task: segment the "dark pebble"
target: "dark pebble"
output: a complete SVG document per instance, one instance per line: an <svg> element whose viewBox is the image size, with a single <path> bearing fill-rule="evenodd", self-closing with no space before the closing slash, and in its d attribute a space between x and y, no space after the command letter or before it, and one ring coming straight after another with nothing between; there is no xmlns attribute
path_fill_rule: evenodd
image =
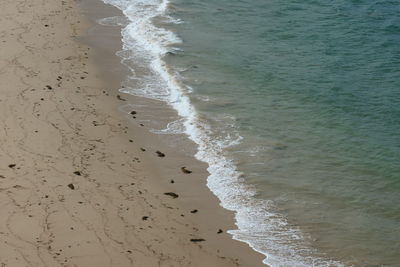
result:
<svg viewBox="0 0 400 267"><path fill-rule="evenodd" d="M160 157L165 157L165 154L159 151L156 151L157 156Z"/></svg>
<svg viewBox="0 0 400 267"><path fill-rule="evenodd" d="M163 194L166 195L170 196L175 199L176 198L180 197L179 196L178 194L172 192L168 192Z"/></svg>
<svg viewBox="0 0 400 267"><path fill-rule="evenodd" d="M185 168L187 167L182 167L181 170L183 173L188 174L189 174L193 172L187 169Z"/></svg>
<svg viewBox="0 0 400 267"><path fill-rule="evenodd" d="M126 101L126 99L124 99L119 95L117 95L117 99L121 100L122 101Z"/></svg>
<svg viewBox="0 0 400 267"><path fill-rule="evenodd" d="M197 239L190 239L191 242L201 242L205 241L205 239L199 238Z"/></svg>
<svg viewBox="0 0 400 267"><path fill-rule="evenodd" d="M72 190L76 189L75 188L75 186L71 183L72 184L68 184L68 187Z"/></svg>

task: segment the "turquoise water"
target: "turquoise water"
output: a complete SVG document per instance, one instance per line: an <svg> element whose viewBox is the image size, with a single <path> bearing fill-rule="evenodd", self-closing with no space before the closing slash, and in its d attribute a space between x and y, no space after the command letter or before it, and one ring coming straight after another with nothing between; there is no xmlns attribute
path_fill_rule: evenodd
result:
<svg viewBox="0 0 400 267"><path fill-rule="evenodd" d="M332 256L355 264L400 266L400 33L400 1L211 1L182 0L173 2L178 9L173 14L186 22L174 27L184 41L181 46L184 51L173 63L185 65L189 63L198 66L186 74L193 82L194 94L214 97L214 103L197 103L198 109L211 117L216 113L226 113L234 116L243 140L239 146L230 148L247 182L257 185L259 197L272 200L293 224L299 225L315 239L314 245Z"/></svg>
<svg viewBox="0 0 400 267"><path fill-rule="evenodd" d="M257 185L258 197L273 200L278 209L287 216L290 222L312 235L314 246L334 257L359 266L400 266L400 16L400 1L337 1L333 2L315 1L200 1L182 0L173 2L176 10L173 14L186 22L173 27L184 41L178 59L170 59L177 65L197 65L184 75L193 81L194 94L215 97L210 103L196 103L199 110L212 117L214 113L226 113L235 117L240 133L244 138L239 146L230 148L240 170L244 173L246 182Z"/></svg>
<svg viewBox="0 0 400 267"><path fill-rule="evenodd" d="M138 53L133 58L148 65L154 71L134 78L148 84L159 74L163 90L156 91L153 81L150 86L132 87L130 92L168 101L186 120L186 132L199 146L199 158L210 164L209 186L221 199L223 206L237 211L238 232L232 231L234 238L242 240L267 256L266 263L277 266L400 266L400 1L387 1L345 0L339 1L215 0L175 0L168 4L154 0L144 1L108 0L122 9L132 22L125 30L125 50ZM180 94L166 88L180 87ZM227 182L231 176L235 183ZM204 129L199 134L196 129Z"/></svg>

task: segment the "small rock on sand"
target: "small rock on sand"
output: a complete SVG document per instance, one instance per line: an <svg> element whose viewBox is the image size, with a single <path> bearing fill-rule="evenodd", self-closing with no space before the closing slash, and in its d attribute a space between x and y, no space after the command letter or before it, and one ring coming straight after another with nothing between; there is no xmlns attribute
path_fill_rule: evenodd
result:
<svg viewBox="0 0 400 267"><path fill-rule="evenodd" d="M156 153L158 157L165 157L165 154L157 150Z"/></svg>
<svg viewBox="0 0 400 267"><path fill-rule="evenodd" d="M76 189L75 188L75 186L71 183L67 185L69 186L68 187L72 190Z"/></svg>
<svg viewBox="0 0 400 267"><path fill-rule="evenodd" d="M122 101L126 101L126 99L124 99L119 95L117 95L117 99Z"/></svg>
<svg viewBox="0 0 400 267"><path fill-rule="evenodd" d="M206 240L202 238L198 238L196 239L190 239L191 242L202 242Z"/></svg>
<svg viewBox="0 0 400 267"><path fill-rule="evenodd" d="M181 167L181 171L186 174L189 174L193 172L189 170L185 167Z"/></svg>
<svg viewBox="0 0 400 267"><path fill-rule="evenodd" d="M171 192L168 192L166 193L163 194L166 195L173 197L171 198L177 198L180 196L178 194Z"/></svg>

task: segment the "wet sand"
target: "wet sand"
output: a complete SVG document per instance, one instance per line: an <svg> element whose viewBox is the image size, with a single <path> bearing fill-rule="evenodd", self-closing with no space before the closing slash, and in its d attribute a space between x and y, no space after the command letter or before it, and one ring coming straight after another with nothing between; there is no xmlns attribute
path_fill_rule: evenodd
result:
<svg viewBox="0 0 400 267"><path fill-rule="evenodd" d="M206 165L186 155L194 152L195 147L186 139L181 142L188 150L175 149L163 142L163 137L149 132L141 117L148 116L145 109L134 109L134 104L147 103L173 115L173 111L160 103L119 93L120 83L128 72L114 54L120 48L119 30L115 27L104 27L95 24L95 19L119 13L114 9L94 0L80 0L80 9L75 1L34 0L28 1L4 0L0 12L0 32L2 47L0 58L0 122L1 126L0 145L0 266L261 266L262 256L252 250L245 244L232 240L226 229L234 229L233 214L219 207L218 201L206 187Z"/></svg>

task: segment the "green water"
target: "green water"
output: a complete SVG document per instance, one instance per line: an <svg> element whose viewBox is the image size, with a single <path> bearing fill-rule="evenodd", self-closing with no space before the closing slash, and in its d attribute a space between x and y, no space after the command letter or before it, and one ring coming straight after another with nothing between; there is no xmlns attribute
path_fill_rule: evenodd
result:
<svg viewBox="0 0 400 267"><path fill-rule="evenodd" d="M233 132L243 137L240 144L227 148L228 153L235 161L239 171L243 172L245 182L256 187L259 199L272 200L276 211L285 216L290 224L299 228L319 251L350 266L400 266L400 11L400 1L285 1L269 0L215 1L174 0L170 14L182 20L182 24L165 26L182 38L181 52L166 59L175 69L183 70L182 79L194 89L190 96L195 107L213 126L219 138L232 138Z"/></svg>

